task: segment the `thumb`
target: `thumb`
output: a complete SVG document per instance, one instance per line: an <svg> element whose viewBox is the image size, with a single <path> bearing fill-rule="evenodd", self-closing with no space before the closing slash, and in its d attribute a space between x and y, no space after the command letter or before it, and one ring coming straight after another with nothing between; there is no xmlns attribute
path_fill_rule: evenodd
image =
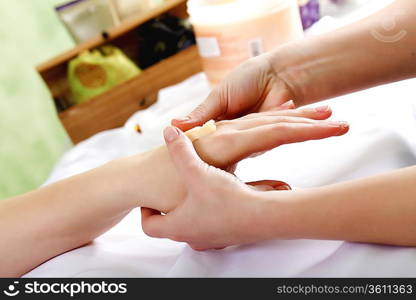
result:
<svg viewBox="0 0 416 300"><path fill-rule="evenodd" d="M178 128L174 127L167 127L164 131L164 136L167 147L172 161L178 174L179 178L183 179L185 184L189 187L198 186L202 176L204 175L205 170L204 166L205 164L199 157L195 150L191 141Z"/></svg>
<svg viewBox="0 0 416 300"><path fill-rule="evenodd" d="M187 116L183 118L173 119L172 121L172 125L177 127L184 131L191 129L196 126L200 126L212 119L216 119L221 116L226 112L227 107L221 99L220 93L215 90L210 93L210 94L206 100L198 106Z"/></svg>

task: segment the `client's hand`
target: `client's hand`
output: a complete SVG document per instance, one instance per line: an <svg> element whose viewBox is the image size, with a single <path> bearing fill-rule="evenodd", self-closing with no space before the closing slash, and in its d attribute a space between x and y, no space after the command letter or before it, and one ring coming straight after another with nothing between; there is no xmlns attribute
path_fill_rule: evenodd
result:
<svg viewBox="0 0 416 300"><path fill-rule="evenodd" d="M341 122L322 121L332 115L328 106L316 109L308 108L297 110L275 111L253 114L234 120L217 122L217 131L194 142L196 151L201 158L210 165L224 169L227 169L239 161L255 153L266 151L284 144L324 138L345 134L348 130L348 124ZM141 200L136 205L154 209L166 213L177 207L183 200L186 194L183 184L174 167L165 146L144 154L133 160L132 176L136 177L137 186L132 190L144 190L135 198Z"/></svg>
<svg viewBox="0 0 416 300"><path fill-rule="evenodd" d="M349 127L347 123L343 122L321 121L330 117L332 113L328 106L314 108L308 108L293 110L270 111L261 113L255 113L247 115L238 119L221 121L217 122L217 132L197 140L193 143L199 156L206 162L211 165L225 169L230 166L253 154L270 150L280 145L324 138L342 135L348 131Z"/></svg>
<svg viewBox="0 0 416 300"><path fill-rule="evenodd" d="M265 238L263 234L258 234L256 227L260 226L262 221L262 213L259 209L260 195L266 193L255 189L241 182L234 176L220 169L208 165L199 158L191 142L184 134L174 127L168 127L165 131L165 138L170 155L186 192L185 200L168 214L162 215L157 211L147 208L142 208L142 226L145 233L152 237L167 238L177 241L186 242L195 250L217 249L232 245L253 242Z"/></svg>

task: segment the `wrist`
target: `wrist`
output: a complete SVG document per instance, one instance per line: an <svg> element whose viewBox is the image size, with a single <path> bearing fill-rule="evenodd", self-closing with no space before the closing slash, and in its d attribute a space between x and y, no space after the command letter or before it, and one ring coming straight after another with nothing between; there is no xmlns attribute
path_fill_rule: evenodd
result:
<svg viewBox="0 0 416 300"><path fill-rule="evenodd" d="M257 192L255 197L258 201L252 201L257 203L256 213L252 215L255 220L252 220L253 224L257 224L258 234L261 240L278 239L291 239L312 237L311 226L313 225L315 218L319 217L320 213L314 209L314 199L319 198L319 189L309 189L307 190L285 191Z"/></svg>
<svg viewBox="0 0 416 300"><path fill-rule="evenodd" d="M272 72L276 78L276 82L282 85L288 94L290 99L294 101L296 108L307 104L305 97L305 91L309 82L308 72L303 65L306 59L305 54L301 52L302 46L297 42L293 42L280 47L275 50L265 54L264 57L270 66Z"/></svg>
<svg viewBox="0 0 416 300"><path fill-rule="evenodd" d="M154 209L166 213L174 209L185 197L185 191L182 183L171 160L166 147L162 146L153 150L126 158L124 163L126 166L122 176L125 177L128 184L125 188L127 189L126 201L131 205L135 207L145 207Z"/></svg>
<svg viewBox="0 0 416 300"><path fill-rule="evenodd" d="M356 77L355 66L349 61L356 56L353 51L346 53L337 47L334 43L331 36L323 35L324 36L306 38L300 41L296 41L288 43L265 55L278 79L285 83L288 89L292 94L296 107L302 106L326 99L344 94L357 89L354 81ZM338 72L342 69L343 73Z"/></svg>
<svg viewBox="0 0 416 300"><path fill-rule="evenodd" d="M293 215L290 202L295 197L292 191L278 192L265 192L253 191L248 198L250 217L249 221L247 222L247 226L244 230L252 233L253 242L257 241L274 239L277 238L289 238L291 230L290 226L293 220L292 215Z"/></svg>
<svg viewBox="0 0 416 300"><path fill-rule="evenodd" d="M106 178L101 185L106 185L107 181L111 187L110 191L112 198L116 202L122 207L126 209L133 209L142 205L146 200L147 193L145 187L146 183L144 179L146 174L145 167L145 158L143 154L131 156L117 159L110 162L103 166L101 172L102 176ZM106 189L105 186L101 186L101 189Z"/></svg>

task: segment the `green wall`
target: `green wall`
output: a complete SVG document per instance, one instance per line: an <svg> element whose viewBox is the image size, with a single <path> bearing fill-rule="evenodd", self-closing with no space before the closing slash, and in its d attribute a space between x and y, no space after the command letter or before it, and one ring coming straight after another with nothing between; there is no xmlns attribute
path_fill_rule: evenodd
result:
<svg viewBox="0 0 416 300"><path fill-rule="evenodd" d="M34 68L38 64L73 46L73 42L55 14L53 7L63 0L0 0L0 199L2 199L34 189L44 182L54 164L64 151L71 146L70 142L56 115L54 105L46 87Z"/></svg>

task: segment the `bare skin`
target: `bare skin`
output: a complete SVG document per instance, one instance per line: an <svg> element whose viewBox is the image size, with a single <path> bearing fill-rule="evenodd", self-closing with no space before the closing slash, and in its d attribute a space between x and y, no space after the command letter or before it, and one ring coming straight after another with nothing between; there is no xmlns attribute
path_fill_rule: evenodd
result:
<svg viewBox="0 0 416 300"><path fill-rule="evenodd" d="M222 170L208 165L200 159L187 138L176 128L170 127L165 130L165 138L171 158L187 192L185 199L177 208L165 215L153 210L142 208L142 227L147 234L154 237L166 238L187 243L196 250L219 249L229 246L271 239L292 239L301 238L341 240L407 246L416 246L416 203L411 195L416 195L416 166L391 173L364 179L311 189L295 191L254 190L230 174Z"/></svg>
<svg viewBox="0 0 416 300"><path fill-rule="evenodd" d="M273 238L310 238L343 240L409 246L416 246L416 200L416 167L406 169L365 179L301 191L252 193L244 186L231 180L229 176L209 168L210 180L202 180L204 170L195 171L193 167L185 172L178 164L188 190L186 203L162 218L156 211L143 210L143 225L150 235L175 239L187 242L196 249L209 249ZM351 92L386 83L416 77L416 6L414 0L397 0L391 5L368 18L334 32L290 43L271 52L248 61L239 67L214 89L207 99L186 118L173 120L173 125L185 130L211 119L227 119L253 112L280 108L291 99L297 107ZM202 164L188 151L178 151L172 143L171 154L178 160L186 158L196 164ZM389 31L382 28L383 21L393 21L393 29ZM394 40L387 39L400 31L405 34ZM187 222L192 222L193 227L186 227ZM237 220L230 224L228 220Z"/></svg>
<svg viewBox="0 0 416 300"><path fill-rule="evenodd" d="M207 99L188 116L181 119L173 120L172 124L185 131L210 119L230 119L252 112L265 111L277 108L291 99L297 107L382 84L416 77L416 6L413 0L396 0L392 5L363 20L330 33L308 38L285 45L273 51L249 60L234 70L214 89ZM382 34L387 37L403 30L406 34L395 42L383 42L377 34ZM386 32L381 25L386 21L393 21L394 31Z"/></svg>
<svg viewBox="0 0 416 300"><path fill-rule="evenodd" d="M57 255L88 243L115 225L134 208L144 206L168 213L183 202L186 192L164 146L149 152L116 160L96 169L64 180L23 195L0 202L0 234L2 241L0 248L0 276L20 276L45 261ZM278 111L252 115L238 120L217 123L218 130L210 135L196 141L195 146L200 156L209 163L225 169L231 167L240 160L256 152L269 150L282 144L341 135L348 131L348 125L341 122L325 121L331 114L331 110L326 106L319 109L311 109ZM285 183L273 181L250 183L260 189L290 189ZM253 135L263 134L263 139L257 143L252 143Z"/></svg>

